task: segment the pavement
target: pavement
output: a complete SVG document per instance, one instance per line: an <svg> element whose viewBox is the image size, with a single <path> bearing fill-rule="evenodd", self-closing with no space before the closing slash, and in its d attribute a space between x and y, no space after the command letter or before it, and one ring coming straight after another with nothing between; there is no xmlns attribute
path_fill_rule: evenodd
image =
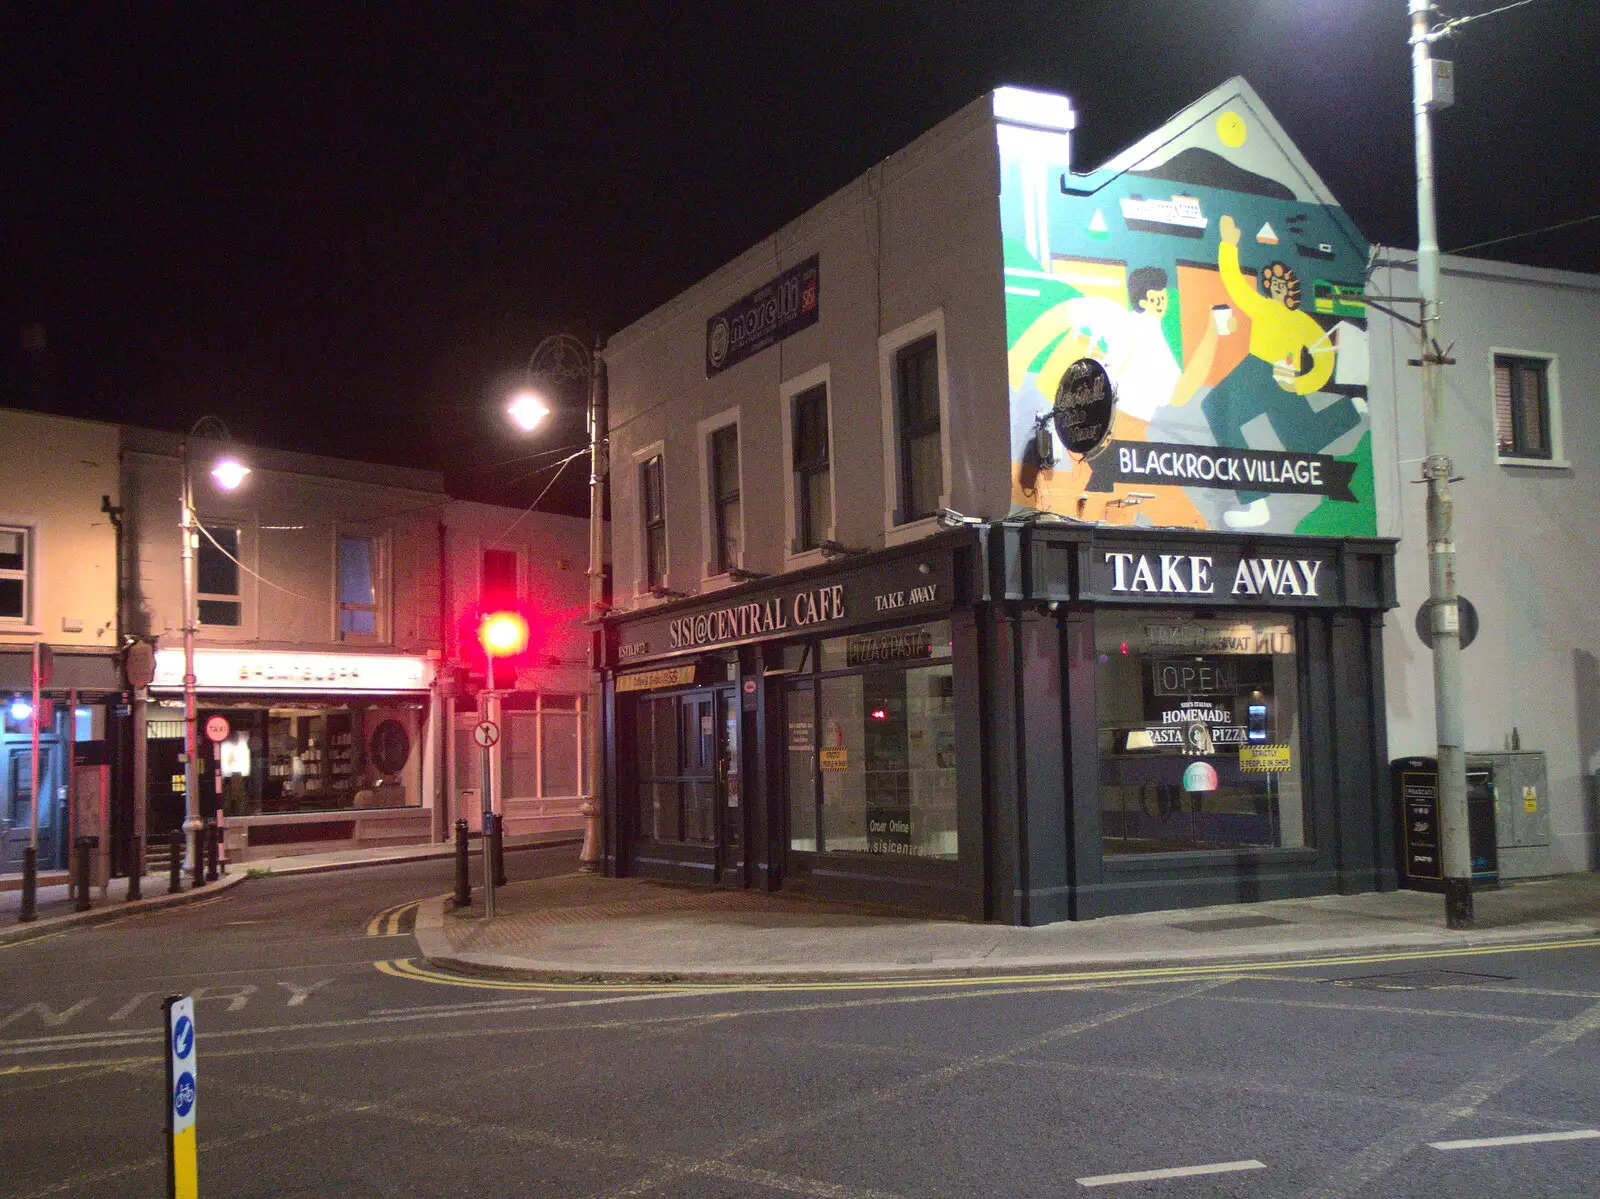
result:
<svg viewBox="0 0 1600 1199"><path fill-rule="evenodd" d="M183 891L170 894L168 874L146 874L141 881L141 899L127 900L128 879L114 877L106 887L91 887L91 909L78 912L72 890L63 880L64 872L43 873L36 894L36 921L20 924L21 888L0 890L0 944L40 938L73 927L120 919L143 911L197 902L227 891L253 877L307 874L451 857L455 851L451 844L424 844L277 856L233 864L217 881L191 889L187 870L183 875ZM504 846L508 853L521 850L581 844L581 835L565 832L508 836Z"/></svg>
<svg viewBox="0 0 1600 1199"><path fill-rule="evenodd" d="M448 897L425 901L418 910L415 935L421 953L433 967L481 975L572 981L731 982L1049 973L1394 953L1419 954L1600 937L1600 873L1503 883L1500 889L1475 894L1475 928L1462 932L1445 930L1442 896L1414 891L1294 899L1147 913L1021 928L872 911L797 895L734 891L640 879L610 879L577 872L510 884L497 892L495 921L484 922L479 888L472 907L455 910Z"/></svg>

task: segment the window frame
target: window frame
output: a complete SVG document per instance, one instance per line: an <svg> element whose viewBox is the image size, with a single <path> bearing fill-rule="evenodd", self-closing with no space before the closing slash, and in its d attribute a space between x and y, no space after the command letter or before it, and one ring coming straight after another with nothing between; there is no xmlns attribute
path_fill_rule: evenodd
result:
<svg viewBox="0 0 1600 1199"><path fill-rule="evenodd" d="M742 502L743 462L740 410L736 406L699 422L697 427L699 454L701 508L700 516L701 542L703 549L701 591L733 584L730 572L744 568L745 534L744 507ZM734 492L722 495L717 492L717 468L715 440L731 426L738 451L737 474L739 485ZM727 506L739 504L738 553L732 560L722 560Z"/></svg>
<svg viewBox="0 0 1600 1199"><path fill-rule="evenodd" d="M790 568L823 561L820 547L821 541L836 540L837 520L836 474L834 470L832 389L830 368L824 365L786 382L780 388L784 462L785 526L789 533L786 544L786 563ZM807 466L797 461L796 425L799 399L818 390L822 391L825 460ZM806 546L803 531L802 507L806 470L815 473L828 472L829 518L825 527L813 530L813 543Z"/></svg>
<svg viewBox="0 0 1600 1199"><path fill-rule="evenodd" d="M657 441L634 452L634 481L638 494L637 547L635 578L635 598L652 598L656 587L665 588L670 580L670 528L668 519L666 495L665 446L664 441ZM649 502L650 490L647 484L647 475L653 468L657 479L656 493L659 504L659 513L652 517ZM660 531L661 559L659 563L654 562L651 547L654 530ZM659 579L655 574L659 565Z"/></svg>
<svg viewBox="0 0 1600 1199"><path fill-rule="evenodd" d="M185 613L185 621L192 615L196 629L225 634L245 635L248 627L245 581L246 575L245 528L242 522L209 520L196 514L195 575L194 613ZM210 539L223 529L234 532L235 543L234 556L237 560L228 562L235 572L237 590L232 593L208 592L201 589L201 558L208 550L228 556ZM204 621L201 617L201 605L206 601L237 604L239 616L237 623L225 624Z"/></svg>
<svg viewBox="0 0 1600 1199"><path fill-rule="evenodd" d="M1558 356L1551 353L1496 346L1489 349L1489 383L1490 427L1496 465L1542 469L1566 469L1572 464L1565 459L1562 432L1559 363ZM1503 362L1536 364L1540 367L1544 385L1543 412L1548 453L1538 454L1517 451L1507 452L1501 449L1498 394L1498 374ZM1513 433L1515 437L1516 397L1513 393Z"/></svg>
<svg viewBox="0 0 1600 1199"><path fill-rule="evenodd" d="M938 530L936 509L951 506L951 409L945 321L942 307L879 337L880 398L884 436L884 536L886 545L898 545ZM938 392L940 481L934 512L909 518L905 511L908 476L900 364L904 353L929 338L933 338Z"/></svg>
<svg viewBox="0 0 1600 1199"><path fill-rule="evenodd" d="M31 519L0 518L0 530L21 533L23 540L23 566L20 571L7 568L0 571L0 579L19 579L22 584L22 612L20 616L0 616L0 628L13 632L38 631L37 606L39 547L39 524Z"/></svg>
<svg viewBox="0 0 1600 1199"><path fill-rule="evenodd" d="M333 548L334 559L333 641L346 644L383 644L389 641L389 583L387 538L385 534L357 530L335 529ZM348 604L343 598L343 544L346 540L367 542L369 548L373 601L371 605ZM343 627L345 611L369 611L373 612L373 633L347 632Z"/></svg>
<svg viewBox="0 0 1600 1199"><path fill-rule="evenodd" d="M520 551L514 547L494 542L480 542L477 555L478 577L477 595L481 606L488 607L492 599L497 604L502 602L514 605L522 599L524 592L523 563ZM511 589L509 595L490 595L487 584L487 557L491 554L501 554L510 556L512 566L511 575Z"/></svg>

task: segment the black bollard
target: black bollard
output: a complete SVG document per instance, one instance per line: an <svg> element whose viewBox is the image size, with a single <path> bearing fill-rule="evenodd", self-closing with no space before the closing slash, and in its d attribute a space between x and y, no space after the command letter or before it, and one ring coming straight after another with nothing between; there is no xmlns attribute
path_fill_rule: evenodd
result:
<svg viewBox="0 0 1600 1199"><path fill-rule="evenodd" d="M493 874L495 886L505 886L507 882L505 871L505 865L503 839L503 816L495 812L492 816L492 828Z"/></svg>
<svg viewBox="0 0 1600 1199"><path fill-rule="evenodd" d="M454 902L456 907L461 908L469 906L471 902L471 889L468 864L468 851L469 829L468 822L464 819L458 819L455 825L455 889Z"/></svg>
<svg viewBox="0 0 1600 1199"><path fill-rule="evenodd" d="M97 839L86 836L80 836L75 839L74 886L76 897L75 910L81 912L91 910L90 887L90 853L97 843Z"/></svg>
<svg viewBox="0 0 1600 1199"><path fill-rule="evenodd" d="M204 828L206 867L206 882L217 882L220 876L219 865L219 851L220 831L214 819L207 816Z"/></svg>
<svg viewBox="0 0 1600 1199"><path fill-rule="evenodd" d="M181 829L173 829L169 835L169 850L170 854L169 873L169 895L182 892L182 868L184 848L184 836Z"/></svg>
<svg viewBox="0 0 1600 1199"><path fill-rule="evenodd" d="M126 898L130 901L142 899L141 883L144 870L143 849L143 837L137 833L132 835L128 863L128 882Z"/></svg>
<svg viewBox="0 0 1600 1199"><path fill-rule="evenodd" d="M203 826L196 830L193 839L193 860L190 864L192 880L192 888L197 889L204 885L205 834ZM186 852L188 847L188 837L184 842Z"/></svg>
<svg viewBox="0 0 1600 1199"><path fill-rule="evenodd" d="M30 845L23 848L23 882L20 908L18 918L19 922L33 922L36 918L37 862L37 849Z"/></svg>

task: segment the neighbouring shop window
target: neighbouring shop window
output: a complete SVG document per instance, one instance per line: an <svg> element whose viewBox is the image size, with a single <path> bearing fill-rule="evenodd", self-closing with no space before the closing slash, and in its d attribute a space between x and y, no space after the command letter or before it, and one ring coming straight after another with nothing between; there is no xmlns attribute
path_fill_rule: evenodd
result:
<svg viewBox="0 0 1600 1199"><path fill-rule="evenodd" d="M242 603L240 587L240 536L237 527L207 525L198 533L197 566L197 615L199 624L237 628L242 625Z"/></svg>
<svg viewBox="0 0 1600 1199"><path fill-rule="evenodd" d="M232 731L218 746L202 745L199 771L206 797L216 795L216 770L222 771L221 808L229 816L421 806L421 749L427 714L420 705L375 699L322 703L310 701L276 706L201 707L200 721L214 713L225 717ZM181 707L153 709L148 725L151 781L170 775L181 781L183 736Z"/></svg>
<svg viewBox="0 0 1600 1199"><path fill-rule="evenodd" d="M19 526L0 526L0 622L29 623L31 615L31 572L33 568L32 529Z"/></svg>
<svg viewBox="0 0 1600 1199"><path fill-rule="evenodd" d="M958 856L954 680L948 621L822 640L820 678L791 680L786 687L785 732L787 743L790 847L795 850L954 859Z"/></svg>
<svg viewBox="0 0 1600 1199"><path fill-rule="evenodd" d="M666 586L666 523L663 487L663 460L659 453L640 463L640 487L643 528L644 587L647 591Z"/></svg>
<svg viewBox="0 0 1600 1199"><path fill-rule="evenodd" d="M378 631L376 560L376 545L373 538L361 536L340 536L338 558L339 631L341 639L376 638Z"/></svg>
<svg viewBox="0 0 1600 1199"><path fill-rule="evenodd" d="M729 424L714 430L709 439L710 500L711 504L713 551L708 573L714 575L724 574L739 565L742 548L742 518L741 509L738 424Z"/></svg>
<svg viewBox="0 0 1600 1199"><path fill-rule="evenodd" d="M827 536L832 522L831 472L828 427L828 390L826 384L820 384L796 395L793 401L792 441L795 507L795 529L794 552L801 552L817 548Z"/></svg>
<svg viewBox="0 0 1600 1199"><path fill-rule="evenodd" d="M507 798L574 798L581 795L581 698L573 695L539 693L532 696L519 695L505 702L532 705L506 708L503 722L502 759L503 781Z"/></svg>
<svg viewBox="0 0 1600 1199"><path fill-rule="evenodd" d="M1302 777L1302 739L1295 626L1291 619L1259 614L1228 615L1210 619L1179 611L1101 611L1095 618L1103 852L1107 855L1213 850L1246 847L1289 848L1308 844Z"/></svg>
<svg viewBox="0 0 1600 1199"><path fill-rule="evenodd" d="M515 604L518 593L518 556L515 551L500 549L484 549L481 556L481 601L486 606Z"/></svg>
<svg viewBox="0 0 1600 1199"><path fill-rule="evenodd" d="M902 523L934 515L938 509L943 485L940 406L936 335L929 335L899 350L896 356L896 397L898 425L901 515Z"/></svg>
<svg viewBox="0 0 1600 1199"><path fill-rule="evenodd" d="M1497 354L1494 358L1495 419L1498 454L1502 457L1549 459L1553 457L1548 379L1550 362L1546 359Z"/></svg>

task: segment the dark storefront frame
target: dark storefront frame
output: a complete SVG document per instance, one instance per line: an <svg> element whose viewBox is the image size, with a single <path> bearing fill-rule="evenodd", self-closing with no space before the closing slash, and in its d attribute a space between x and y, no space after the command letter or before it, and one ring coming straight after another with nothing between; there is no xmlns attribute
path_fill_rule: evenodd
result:
<svg viewBox="0 0 1600 1199"><path fill-rule="evenodd" d="M1135 911L1394 887L1392 840L1386 805L1381 635L1384 610L1394 605L1393 542L1108 529L1023 521L950 532L912 544L608 621L605 719L605 870L801 891L959 916L1028 925ZM1137 606L1269 615L1292 621L1295 632L1301 793L1307 845L1287 848L1251 847L1105 856L1102 845L1094 625L1096 611ZM815 853L790 849L784 790L789 750L783 705L784 647L808 640L922 624L950 619L955 701L958 851L955 862L859 852ZM615 733L633 719L636 692L619 691L616 679L664 669L690 670L693 686L736 686L742 782L742 857L732 878L711 849L677 850L637 838L632 800L637 772ZM841 589L850 610L808 627L771 628L773 608L825 587ZM884 608L884 594L920 569L942 589L937 603ZM1203 557L1225 585L1185 594ZM1137 556L1149 557L1148 587L1118 591L1135 580ZM1253 584L1299 562L1293 583ZM686 691L668 677L652 696ZM1238 595L1225 586L1242 569Z"/></svg>

